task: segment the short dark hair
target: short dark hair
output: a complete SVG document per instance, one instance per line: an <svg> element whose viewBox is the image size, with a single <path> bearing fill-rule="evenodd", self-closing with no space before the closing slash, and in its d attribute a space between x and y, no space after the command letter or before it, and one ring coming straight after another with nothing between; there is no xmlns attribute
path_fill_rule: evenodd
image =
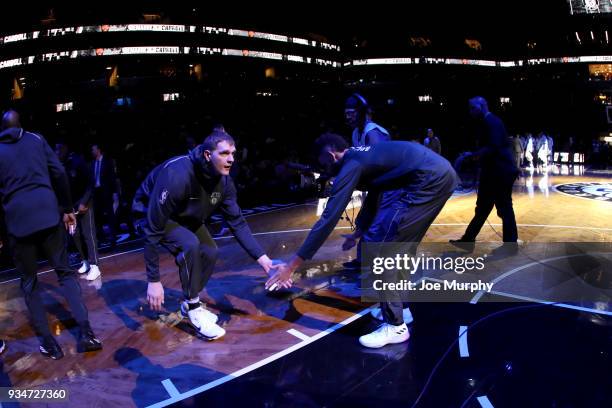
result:
<svg viewBox="0 0 612 408"><path fill-rule="evenodd" d="M316 156L319 156L325 148L329 147L334 151L341 152L347 149L349 146L346 140L341 136L337 134L333 133L324 133L317 138L315 142L315 147L314 152Z"/></svg>
<svg viewBox="0 0 612 408"><path fill-rule="evenodd" d="M2 117L1 125L0 126L1 130L3 130L14 127L21 127L19 113L14 110L10 109L3 112Z"/></svg>
<svg viewBox="0 0 612 408"><path fill-rule="evenodd" d="M203 150L213 151L217 148L217 144L223 141L227 142L228 144L235 145L235 142L232 136L225 132L218 131L214 131L206 137L202 144Z"/></svg>

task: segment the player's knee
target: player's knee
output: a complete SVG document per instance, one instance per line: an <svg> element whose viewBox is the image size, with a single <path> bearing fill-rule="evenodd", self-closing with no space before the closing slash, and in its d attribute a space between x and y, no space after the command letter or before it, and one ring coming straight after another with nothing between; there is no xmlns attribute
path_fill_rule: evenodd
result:
<svg viewBox="0 0 612 408"><path fill-rule="evenodd" d="M183 248L183 252L191 256L197 255L199 253L200 247L199 243L197 239L194 239L184 243Z"/></svg>
<svg viewBox="0 0 612 408"><path fill-rule="evenodd" d="M219 251L217 247L213 247L206 245L201 245L200 247L200 251L202 258L206 261L210 262L214 262L217 260Z"/></svg>

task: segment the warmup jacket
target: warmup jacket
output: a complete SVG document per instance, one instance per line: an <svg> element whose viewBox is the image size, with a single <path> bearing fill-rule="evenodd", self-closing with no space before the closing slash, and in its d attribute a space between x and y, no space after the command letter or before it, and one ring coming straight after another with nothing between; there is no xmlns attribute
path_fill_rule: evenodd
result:
<svg viewBox="0 0 612 408"><path fill-rule="evenodd" d="M172 158L153 169L143 182L136 193L133 204L133 212L146 214L146 221L143 229L146 236L145 245L157 246L163 237L167 222L171 220L193 231L197 230L218 209L227 221L232 232L239 243L252 258L257 259L265 253L254 238L237 202L237 193L231 177L215 175L201 157L201 145L188 155ZM150 282L159 281L159 259L151 265L147 261L147 277Z"/></svg>
<svg viewBox="0 0 612 408"><path fill-rule="evenodd" d="M411 204L418 205L424 204L441 193L447 193L450 178L453 186L457 186L457 175L448 161L428 148L413 142L389 141L391 142L381 142L373 146L355 147L348 149L339 165L340 170L334 181L331 193L322 216L313 228L297 253L303 259L311 259L333 230L351 198L354 190L368 191L368 195L356 220L357 227L363 231L367 231L377 211L377 201L381 192L400 189L407 191Z"/></svg>

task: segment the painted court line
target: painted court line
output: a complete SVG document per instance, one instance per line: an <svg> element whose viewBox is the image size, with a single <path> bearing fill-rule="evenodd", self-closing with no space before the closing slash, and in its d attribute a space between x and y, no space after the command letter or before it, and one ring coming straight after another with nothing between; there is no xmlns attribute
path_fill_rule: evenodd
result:
<svg viewBox="0 0 612 408"><path fill-rule="evenodd" d="M261 232L252 234L253 236L268 235L301 232L306 232L311 231L311 228L306 228L304 229L283 230L277 231ZM334 230L338 230L351 229L351 227L349 226L340 226L342 227L338 227L334 228ZM230 236L226 236L215 238L216 239L232 239L236 238L232 235L228 235Z"/></svg>
<svg viewBox="0 0 612 408"><path fill-rule="evenodd" d="M144 249L142 248L139 248L132 250L114 254L109 255L102 257L98 258L101 259L107 259L135 252L141 251ZM0 284L4 284L6 283L16 281L21 279L19 278L15 278L0 283ZM38 275L40 275L48 273L53 271L53 269L49 269L38 273ZM10 270L8 271L14 270L14 268Z"/></svg>
<svg viewBox="0 0 612 408"><path fill-rule="evenodd" d="M484 291L478 291L475 296L471 299L469 303L472 304L476 304L480 299L486 292Z"/></svg>
<svg viewBox="0 0 612 408"><path fill-rule="evenodd" d="M564 225L546 224L517 224L518 227L527 227L550 228L578 229L587 230L612 231L612 228L593 227L579 226ZM433 223L432 226L467 226L467 223ZM504 226L501 224L496 224L492 223L489 225L496 226Z"/></svg>
<svg viewBox="0 0 612 408"><path fill-rule="evenodd" d="M496 278L492 281L490 283L496 284L507 277L525 269L527 269L533 266L545 263L546 262L575 257L579 256L583 256L586 254L578 254L574 255L566 255L557 257L549 258L539 261L529 263L518 267L504 273ZM482 297L486 292L480 290L470 301L471 304L476 304Z"/></svg>
<svg viewBox="0 0 612 408"><path fill-rule="evenodd" d="M494 407L486 395L485 396L481 396L477 397L477 400L482 408L494 408Z"/></svg>
<svg viewBox="0 0 612 408"><path fill-rule="evenodd" d="M517 224L517 226L522 227L558 228L591 230L608 231L612 231L612 228L587 227L575 226L552 225L540 224ZM311 230L309 227L304 229L285 230L254 233L253 236L301 232L306 232ZM109 255L99 258L102 259L107 259L126 254L143 250L139 248L134 250ZM469 224L463 223L435 223L431 226L466 226ZM214 238L215 240L230 239L234 239L233 235ZM335 230L349 229L352 227L346 226L341 227L336 227ZM1 284L19 280L21 278L15 278L0 283ZM39 273L40 275L53 271L51 270L46 270ZM502 224L489 224L493 226L502 226ZM4 272L12 271L16 268L12 268ZM256 216L260 214L252 214ZM259 213L264 215L265 213Z"/></svg>
<svg viewBox="0 0 612 408"><path fill-rule="evenodd" d="M468 326L460 326L459 329L459 353L462 358L469 357L468 340L467 342L468 330Z"/></svg>
<svg viewBox="0 0 612 408"><path fill-rule="evenodd" d="M286 331L288 333L300 339L300 340L307 341L311 338L307 335L295 329L290 329Z"/></svg>
<svg viewBox="0 0 612 408"><path fill-rule="evenodd" d="M253 236L264 235L269 235L286 233L299 232L306 232L312 229L297 229L295 230L272 231L266 232L254 233ZM144 248L138 248L133 250L132 250L109 255L98 258L103 260L135 252L142 251ZM228 239L234 239L234 235L230 236L226 236L214 238L215 240ZM20 280L20 278L15 278L0 283L1 284L7 283ZM53 269L49 269L44 271L39 272L38 275L45 274L53 271ZM351 229L347 226L345 227L336 227L335 230ZM12 271L16 268L13 268L6 271Z"/></svg>
<svg viewBox="0 0 612 408"><path fill-rule="evenodd" d="M518 295L513 294L499 291L492 291L489 293L497 295L536 303L552 305L553 306L575 310L598 314L604 314L602 315L612 316L612 311L608 311L585 307L573 305L565 303L547 301L530 297Z"/></svg>
<svg viewBox="0 0 612 408"><path fill-rule="evenodd" d="M203 385L186 392L149 406L151 408L161 408L193 396L211 389L246 374L302 348L351 323L368 313L375 306L371 306L320 333L317 334L286 349L264 359L209 383Z"/></svg>
<svg viewBox="0 0 612 408"><path fill-rule="evenodd" d="M524 296L498 291L491 290L490 294L498 295L525 301L542 304L546 304L558 307L587 312L612 316L612 311L608 311L590 308L557 302L547 301L540 299ZM470 304L475 304L488 292L480 291L470 300ZM445 281L436 278L424 277L423 279L442 283Z"/></svg>
<svg viewBox="0 0 612 408"><path fill-rule="evenodd" d="M180 395L180 393L170 379L166 379L162 381L162 384L170 396L171 397L176 397Z"/></svg>
<svg viewBox="0 0 612 408"><path fill-rule="evenodd" d="M576 310L612 316L612 312L579 306L558 302L547 301L530 297L513 294L505 292L491 290L489 293L532 302L537 303L544 304ZM597 254L597 255L602 254L609 255L606 253L595 252L597 253L567 255L549 258L523 265L504 273L493 280L490 283L496 284L508 277L518 272L536 265L558 260L587 256ZM476 304L486 292L480 290L470 301L471 304Z"/></svg>

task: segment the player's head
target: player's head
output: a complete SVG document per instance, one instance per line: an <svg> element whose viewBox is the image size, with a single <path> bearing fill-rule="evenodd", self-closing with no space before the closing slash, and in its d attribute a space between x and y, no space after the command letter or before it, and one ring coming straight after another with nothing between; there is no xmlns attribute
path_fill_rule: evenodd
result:
<svg viewBox="0 0 612 408"><path fill-rule="evenodd" d="M485 116L489 112L487 103L486 99L480 96L475 96L469 100L469 111L471 116L475 118L481 118Z"/></svg>
<svg viewBox="0 0 612 408"><path fill-rule="evenodd" d="M348 148L349 146L345 139L339 135L332 133L325 133L318 137L315 142L315 154L320 165L327 171L331 173L336 173L339 169L339 163L344 153Z"/></svg>
<svg viewBox="0 0 612 408"><path fill-rule="evenodd" d="M364 97L357 93L354 93L346 99L344 112L345 120L346 124L352 128L356 128L365 123L367 117L369 112L369 106L367 101Z"/></svg>
<svg viewBox="0 0 612 408"><path fill-rule="evenodd" d="M55 151L59 159L62 161L66 160L70 152L70 148L68 142L64 140L60 140L56 143L55 147Z"/></svg>
<svg viewBox="0 0 612 408"><path fill-rule="evenodd" d="M234 162L234 156L236 151L235 142L231 135L225 132L218 131L214 131L208 136L207 136L202 145L202 155L205 162L219 175L229 175L231 167Z"/></svg>
<svg viewBox="0 0 612 408"><path fill-rule="evenodd" d="M2 117L1 130L3 130L14 127L19 128L21 127L19 115L16 111L12 110L8 110L3 113Z"/></svg>

